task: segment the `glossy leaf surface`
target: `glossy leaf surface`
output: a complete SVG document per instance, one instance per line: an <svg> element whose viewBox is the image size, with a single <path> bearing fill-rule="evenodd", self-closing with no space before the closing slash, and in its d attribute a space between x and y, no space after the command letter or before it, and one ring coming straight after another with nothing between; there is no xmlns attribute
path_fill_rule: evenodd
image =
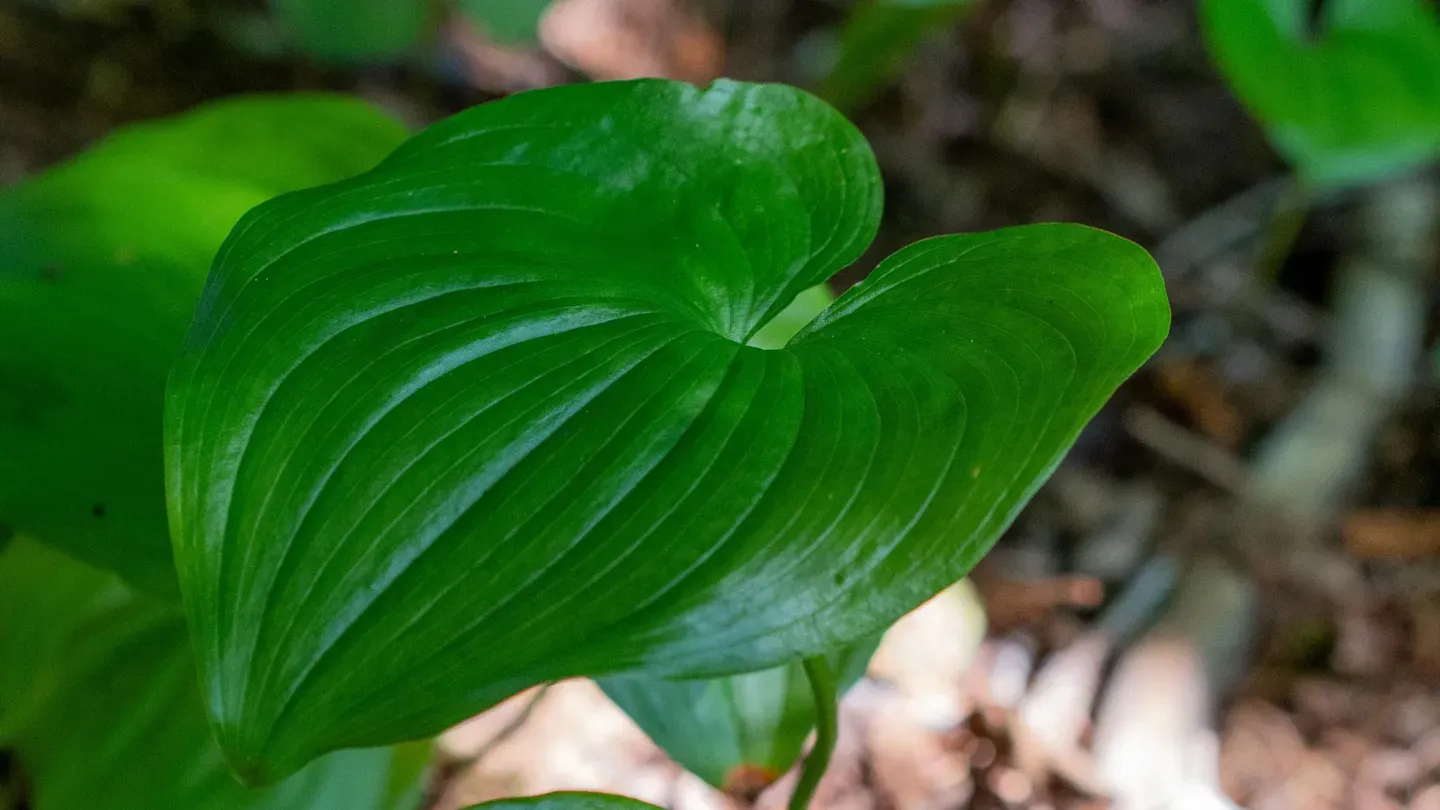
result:
<svg viewBox="0 0 1440 810"><path fill-rule="evenodd" d="M420 43L429 32L436 6L429 0L271 0L272 9L282 25L305 51L319 59L333 61L378 61L400 56Z"/></svg>
<svg viewBox="0 0 1440 810"><path fill-rule="evenodd" d="M1369 181L1440 157L1440 14L1425 0L1328 0L1311 31L1310 0L1206 0L1202 5L1203 28L1212 54L1242 100L1267 128L1273 142L1307 180L1320 186Z"/></svg>
<svg viewBox="0 0 1440 810"><path fill-rule="evenodd" d="M796 762L817 718L812 690L800 662L779 667L715 679L671 680L641 674L613 676L597 680L602 689L672 759L713 786L740 796L752 795L779 778ZM841 650L828 656L841 693L862 677L878 640Z"/></svg>
<svg viewBox="0 0 1440 810"><path fill-rule="evenodd" d="M642 674L625 674L598 679L599 686L671 758L712 785L744 797L770 784L794 764L816 720L812 691L800 662L779 667L714 679L674 680ZM791 304L750 338L748 345L779 350L833 301L835 296L822 284L802 292ZM828 656L841 694L862 676L876 645L872 642L848 648Z"/></svg>
<svg viewBox="0 0 1440 810"><path fill-rule="evenodd" d="M31 789L31 807L40 810L144 810L175 807L190 810L392 810L399 786L410 787L421 763L395 757L390 748L342 752L325 757L279 785L261 790L246 789L233 778L210 734L199 697L184 622L171 608L127 589L113 577L23 539L0 556L0 658L6 662L0 686L0 743L15 748Z"/></svg>
<svg viewBox="0 0 1440 810"><path fill-rule="evenodd" d="M231 759L254 781L278 778L324 750L425 736L536 682L640 669L666 676L705 677L761 669L868 638L970 569L1059 460L1087 419L1164 338L1169 316L1157 267L1136 245L1078 226L1036 226L923 241L893 256L778 351L743 344L796 296L856 258L874 236L882 203L874 158L856 129L818 99L790 88L720 82L707 91L665 81L554 87L481 106L431 127L366 176L272 201L244 218L220 252L167 395L166 432L172 535L210 709Z"/></svg>
<svg viewBox="0 0 1440 810"><path fill-rule="evenodd" d="M226 233L247 209L277 194L340 179L370 168L405 138L400 125L364 103L333 96L244 97L205 106L184 115L122 129L82 156L0 194L0 532L33 536L123 576L146 590L175 595L176 586L165 517L161 429L165 379L189 323L210 262Z"/></svg>

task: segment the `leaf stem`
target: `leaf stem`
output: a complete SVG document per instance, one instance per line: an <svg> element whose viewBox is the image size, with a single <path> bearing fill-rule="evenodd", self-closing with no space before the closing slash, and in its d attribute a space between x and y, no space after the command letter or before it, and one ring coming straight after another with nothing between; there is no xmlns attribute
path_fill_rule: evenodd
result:
<svg viewBox="0 0 1440 810"><path fill-rule="evenodd" d="M816 714L816 735L814 744L803 763L801 773L789 803L789 810L806 810L824 773L828 767L838 737L837 700L837 691L834 677L827 659L823 656L814 656L803 660L802 664L811 687Z"/></svg>

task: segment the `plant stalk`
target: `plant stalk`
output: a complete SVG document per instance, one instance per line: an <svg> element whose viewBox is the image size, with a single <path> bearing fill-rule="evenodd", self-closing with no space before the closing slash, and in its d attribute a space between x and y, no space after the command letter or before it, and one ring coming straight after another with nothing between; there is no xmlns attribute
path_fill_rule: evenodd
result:
<svg viewBox="0 0 1440 810"><path fill-rule="evenodd" d="M821 779L828 767L838 736L837 692L834 675L825 656L814 656L803 660L802 664L810 684L816 711L816 735L814 744L804 760L801 772L788 806L790 810L807 810Z"/></svg>

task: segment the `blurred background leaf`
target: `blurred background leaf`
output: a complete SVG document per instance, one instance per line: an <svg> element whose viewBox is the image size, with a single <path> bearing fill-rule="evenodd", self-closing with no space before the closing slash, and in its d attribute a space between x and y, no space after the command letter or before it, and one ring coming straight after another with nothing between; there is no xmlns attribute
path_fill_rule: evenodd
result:
<svg viewBox="0 0 1440 810"><path fill-rule="evenodd" d="M1211 53L1241 99L1265 125L1273 142L1308 182L1321 186L1367 182L1428 162L1440 154L1440 20L1426 0L1329 0L1313 22L1309 0L1206 0L1202 5L1202 25Z"/></svg>
<svg viewBox="0 0 1440 810"><path fill-rule="evenodd" d="M427 0L272 0L272 8L281 24L308 53L322 60L337 61L382 61L406 54L424 40L438 16L437 5Z"/></svg>
<svg viewBox="0 0 1440 810"><path fill-rule="evenodd" d="M534 42L537 36L539 22L552 0L457 0L458 9L495 41L507 44L520 44Z"/></svg>
<svg viewBox="0 0 1440 810"><path fill-rule="evenodd" d="M149 591L174 595L176 588L164 508L161 433L162 396L170 362L178 351L213 255L226 234L248 208L278 194L343 178L373 166L406 136L402 126L368 104L336 95L248 96L209 104L183 115L122 129L82 156L0 194L0 448L0 528L56 545Z"/></svg>
<svg viewBox="0 0 1440 810"><path fill-rule="evenodd" d="M864 103L878 90L898 77L926 38L946 28L958 20L970 4L970 0L859 0L851 8L841 29L833 65L819 83L819 94L842 110L849 110Z"/></svg>
<svg viewBox="0 0 1440 810"><path fill-rule="evenodd" d="M425 763L426 744L340 752L323 758L281 784L260 791L243 788L231 774L211 736L202 708L184 620L170 606L126 588L117 578L24 539L0 554L0 659L0 744L14 747L29 783L33 810L148 810L171 807L192 810L393 810L412 797Z"/></svg>
<svg viewBox="0 0 1440 810"><path fill-rule="evenodd" d="M794 765L817 719L810 683L799 661L781 667L709 680L672 680L637 674L596 679L601 687L673 760L714 786L749 801ZM827 656L841 694L860 679L879 639L839 650Z"/></svg>

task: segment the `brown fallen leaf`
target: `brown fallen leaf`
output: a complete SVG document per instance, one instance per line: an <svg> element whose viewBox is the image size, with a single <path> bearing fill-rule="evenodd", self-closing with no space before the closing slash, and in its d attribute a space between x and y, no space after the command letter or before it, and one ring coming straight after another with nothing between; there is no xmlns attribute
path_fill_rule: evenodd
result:
<svg viewBox="0 0 1440 810"><path fill-rule="evenodd" d="M1411 799L1408 806L1409 810L1440 810L1440 785L1430 785L1417 792Z"/></svg>
<svg viewBox="0 0 1440 810"><path fill-rule="evenodd" d="M1037 622L1052 611L1065 608L1094 608L1104 600L1104 584L1096 578L1089 576L1065 575L1032 579L1022 579L1009 576L996 565L983 562L972 572L971 579L983 602L991 633L1000 634Z"/></svg>
<svg viewBox="0 0 1440 810"><path fill-rule="evenodd" d="M1403 660L1407 641L1404 610L1389 599L1373 597L1342 606L1337 628L1337 635L1330 658L1333 669L1342 675L1366 678L1383 678L1394 672L1395 666Z"/></svg>
<svg viewBox="0 0 1440 810"><path fill-rule="evenodd" d="M1440 553L1440 510L1371 509L1352 512L1344 521L1342 532L1347 549L1361 559L1415 560Z"/></svg>
<svg viewBox="0 0 1440 810"><path fill-rule="evenodd" d="M955 727L972 708L963 700L962 685L975 660L985 635L986 617L978 595L967 580L946 589L902 618L886 632L868 667L869 676L893 685L903 699L902 709L919 722L935 730Z"/></svg>
<svg viewBox="0 0 1440 810"><path fill-rule="evenodd" d="M1344 774L1334 762L1319 752L1307 751L1303 756L1296 771L1284 782L1276 787L1281 800L1268 806L1291 808L1298 810L1341 810L1350 806L1353 796L1347 796L1348 781ZM1253 805L1258 810L1263 810L1262 805L1266 801L1262 798Z"/></svg>
<svg viewBox="0 0 1440 810"><path fill-rule="evenodd" d="M1431 596L1413 601L1409 607L1410 630L1409 635L1411 658L1418 676L1429 682L1440 682L1440 598Z"/></svg>
<svg viewBox="0 0 1440 810"><path fill-rule="evenodd" d="M719 36L681 0L557 0L549 7L539 26L540 42L557 58L599 80L617 80L650 77L673 78L704 85L720 76L725 50Z"/></svg>
<svg viewBox="0 0 1440 810"><path fill-rule="evenodd" d="M434 810L451 810L507 796L527 796L562 790L584 790L617 793L660 805L670 804L690 776L668 759L622 711L609 701L592 681L579 679L557 682L533 708L525 723L492 747L496 735L507 729L529 701L530 692L523 693L443 734L438 742L442 757L461 761L490 746L482 758L450 781ZM703 790L686 788L690 810L723 810L727 802L719 792L707 787Z"/></svg>
<svg viewBox="0 0 1440 810"><path fill-rule="evenodd" d="M1223 380L1213 368L1196 362L1186 361L1162 365L1157 372L1157 380L1163 392L1188 415L1196 429L1228 449L1234 450L1239 447L1245 436L1245 424L1239 410L1228 397Z"/></svg>
<svg viewBox="0 0 1440 810"><path fill-rule="evenodd" d="M1305 741L1291 718L1271 703L1255 700L1245 700L1230 709L1227 716L1220 752L1220 770L1222 784L1228 794L1243 802L1249 802L1275 784L1284 782L1299 770L1306 755Z"/></svg>
<svg viewBox="0 0 1440 810"><path fill-rule="evenodd" d="M868 747L871 755L870 766L875 789L893 807L908 810L943 810L965 806L974 790L970 775L970 764L949 746L942 735L918 722L900 707L880 705L872 714L869 724Z"/></svg>
<svg viewBox="0 0 1440 810"><path fill-rule="evenodd" d="M1413 787L1424 775L1420 768L1419 759L1410 751L1397 748L1382 748L1372 752L1362 762L1356 774L1355 781L1358 786L1372 787L1383 793L1408 790Z"/></svg>
<svg viewBox="0 0 1440 810"><path fill-rule="evenodd" d="M455 54L466 77L472 85L487 92L503 95L564 83L567 78L565 69L539 49L504 45L491 41L460 15L446 22L441 31L441 43Z"/></svg>

